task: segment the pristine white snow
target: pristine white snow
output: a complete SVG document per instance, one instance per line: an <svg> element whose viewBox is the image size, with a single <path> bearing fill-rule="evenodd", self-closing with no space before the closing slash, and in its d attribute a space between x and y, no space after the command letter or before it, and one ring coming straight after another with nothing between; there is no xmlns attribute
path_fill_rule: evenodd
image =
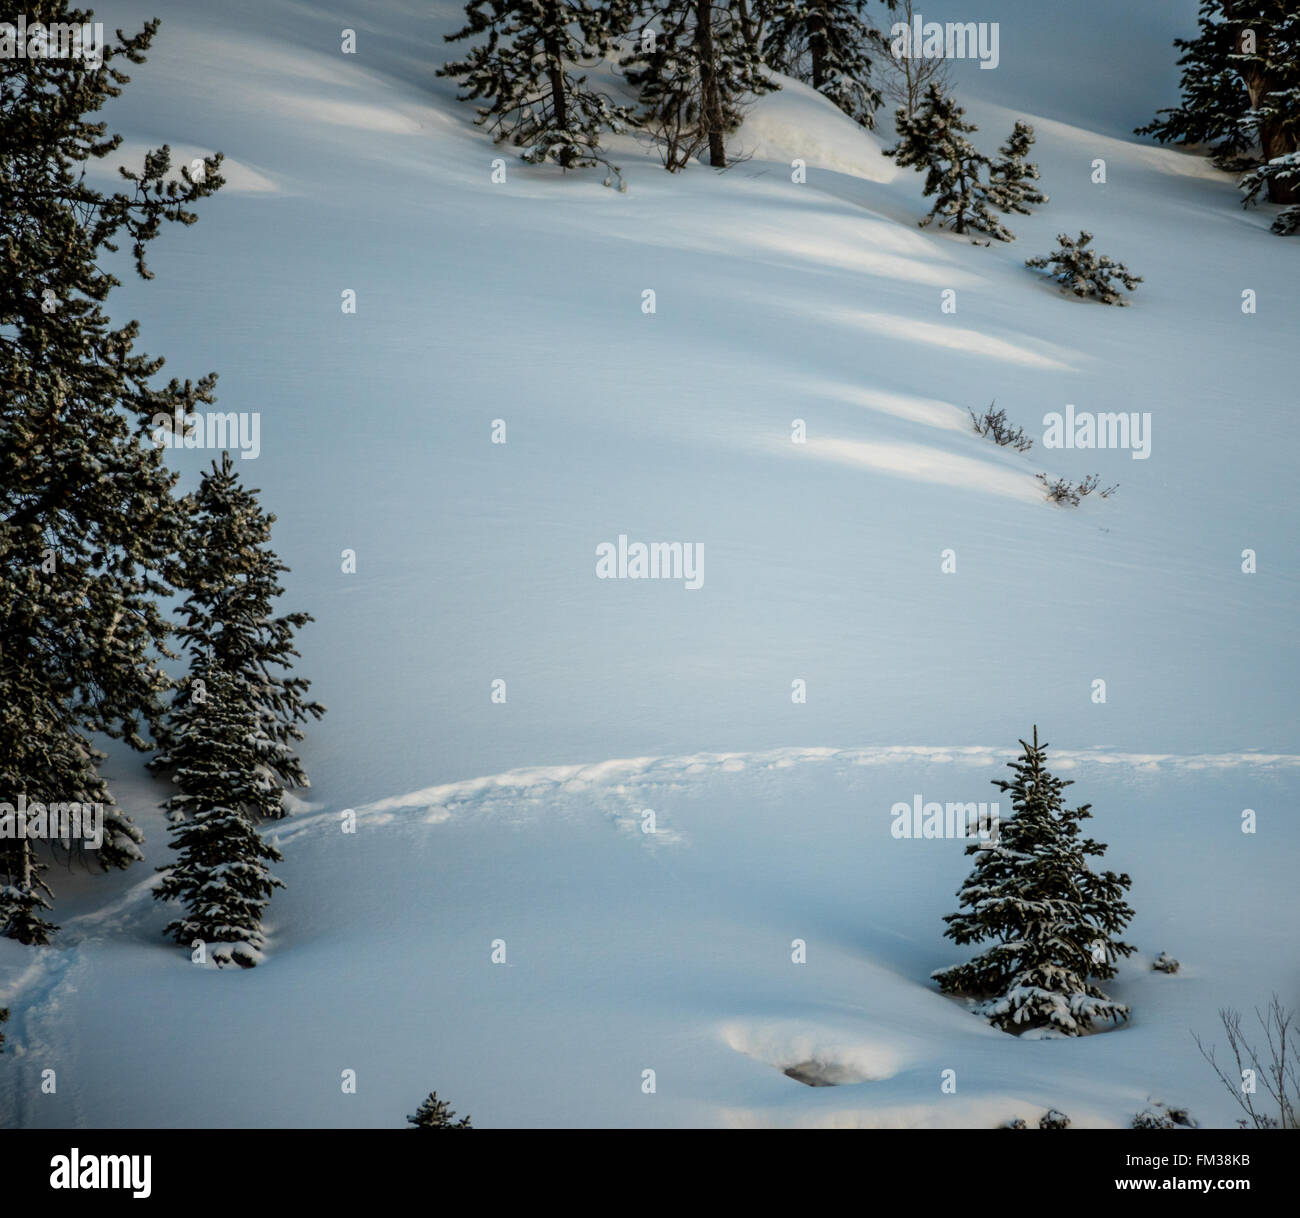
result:
<svg viewBox="0 0 1300 1218"><path fill-rule="evenodd" d="M63 934L50 950L0 943L0 1003L13 1009L0 1070L0 1116L8 1125L400 1125L431 1087L479 1125L987 1125L1060 1107L1079 1125L1125 1124L1151 1100L1187 1106L1206 1125L1236 1118L1190 1034L1216 1039L1218 1006L1300 1001L1297 979L1297 725L1293 243L1268 234L1269 207L1243 213L1231 180L1198 158L1125 135L1175 98L1172 38L1195 28L1190 1L1139 14L1109 2L1067 39L1059 15L1005 2L1000 68L960 67L956 88L991 153L1021 115L1035 122L1047 207L1009 221L1019 241L987 248L919 227L922 177L880 156L889 133L865 134L800 85L761 99L736 142L751 157L721 176L700 165L671 178L631 136L612 142L629 191L604 190L599 173L527 168L491 145L435 72L456 4L379 0L364 8L241 0L210 7L124 0L96 13L111 27L164 16L155 50L105 117L136 151L168 141L187 156L220 148L237 167L195 226L156 243L153 283L128 280L112 304L177 376L220 370L220 409L262 412L260 458L239 464L278 517L274 547L293 568L285 605L313 611L300 667L330 711L303 748L314 783L298 816L271 831L285 850L265 965L249 973L197 969L159 934L168 916L147 891L167 852L158 785L119 750L109 776L148 834L148 863L111 878L54 875ZM940 933L967 867L960 842L892 839L894 802L982 800L1035 721L1132 887L1134 955L1110 990L1135 1009L1130 1026L1076 1041L1016 1041L936 993L928 973L965 955ZM1151 459L1113 451L1004 451L970 433L966 413L993 400L1037 439L1049 410L1151 412ZM1071 301L1021 263L1081 228L1144 279L1126 310ZM619 537L704 544L705 582L596 580L595 546ZM1037 471L1120 483L1116 497L1065 511L1042 502ZM1080 72L1108 24L1125 70ZM840 1086L807 1088L782 1072L809 1064ZM1162 949L1183 962L1174 977L1149 970ZM338 54L342 28L357 29L358 55ZM175 454L191 479L208 455ZM509 444L490 444L492 420L507 421Z"/></svg>

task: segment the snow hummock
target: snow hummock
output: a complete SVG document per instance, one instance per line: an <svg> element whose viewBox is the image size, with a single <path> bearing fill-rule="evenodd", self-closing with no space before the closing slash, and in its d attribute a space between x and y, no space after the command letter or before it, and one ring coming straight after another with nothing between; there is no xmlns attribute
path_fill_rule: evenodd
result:
<svg viewBox="0 0 1300 1218"><path fill-rule="evenodd" d="M892 182L905 171L883 155L883 143L878 132L865 130L809 85L781 76L781 90L758 97L746 117L739 143L741 154L760 162L791 163L800 159L807 168L822 169L882 183ZM878 117L888 122L888 106L884 107Z"/></svg>

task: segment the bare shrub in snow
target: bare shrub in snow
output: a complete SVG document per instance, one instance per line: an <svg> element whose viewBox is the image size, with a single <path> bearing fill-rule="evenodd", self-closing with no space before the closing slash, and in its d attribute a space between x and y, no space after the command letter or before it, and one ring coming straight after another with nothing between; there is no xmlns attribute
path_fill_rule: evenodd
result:
<svg viewBox="0 0 1300 1218"><path fill-rule="evenodd" d="M1045 473L1039 473L1036 477L1044 487L1049 501L1073 507L1077 507L1083 498L1096 491L1102 499L1110 497L1119 489L1118 484L1105 488L1101 488L1099 475L1093 474L1087 475L1076 484L1065 478L1049 479Z"/></svg>
<svg viewBox="0 0 1300 1218"><path fill-rule="evenodd" d="M1034 441L1024 433L1023 428L1011 426L1007 419L1005 409L994 410L995 401L991 403L981 416L968 409L974 430L978 435L990 438L1000 446L1010 446L1021 452L1031 449Z"/></svg>
<svg viewBox="0 0 1300 1218"><path fill-rule="evenodd" d="M1207 1049L1198 1035L1192 1033L1200 1051L1247 1116L1237 1122L1241 1127L1300 1129L1300 1054L1295 1045L1293 1028L1296 1012L1282 1007L1279 997L1274 993L1266 1010L1254 1009L1264 1035L1264 1045L1258 1049L1248 1040L1242 1028L1240 1012L1230 1008L1221 1008L1219 1014L1236 1067L1236 1077L1230 1077L1216 1062L1213 1048ZM1265 1105L1276 1108L1276 1115L1266 1109ZM1261 1085L1265 1096L1258 1096Z"/></svg>
<svg viewBox="0 0 1300 1218"><path fill-rule="evenodd" d="M930 57L890 54L884 61L889 70L885 74L882 91L885 96L896 102L909 119L914 115L928 86L933 82L945 93L951 92L952 83L947 59L940 56ZM914 16L914 0L900 0L899 21L912 29Z"/></svg>

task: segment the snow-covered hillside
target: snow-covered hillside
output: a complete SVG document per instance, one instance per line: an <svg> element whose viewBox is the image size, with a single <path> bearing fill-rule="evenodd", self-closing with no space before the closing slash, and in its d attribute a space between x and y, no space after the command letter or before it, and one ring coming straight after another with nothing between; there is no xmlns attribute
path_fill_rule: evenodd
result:
<svg viewBox="0 0 1300 1218"><path fill-rule="evenodd" d="M150 284L127 277L109 303L180 376L218 370L221 409L261 412L261 455L240 470L275 514L289 607L312 611L299 667L329 711L302 749L314 785L299 815L270 830L284 852L265 965L246 973L191 968L147 890L167 851L158 784L123 750L108 763L114 791L146 831L148 861L120 877L59 876L55 947L0 942L0 1003L13 1011L0 1070L0 1113L7 1125L397 1125L432 1087L479 1125L987 1125L1060 1107L1079 1125L1125 1125L1149 1098L1186 1105L1203 1124L1230 1125L1236 1114L1191 1038L1216 1039L1218 1007L1300 999L1296 608L1295 243L1269 234L1270 207L1244 212L1232 179L1201 158L1125 135L1175 98L1172 38L1193 28L1196 4L1100 5L1085 49L1109 21L1128 71L1077 87L1079 46L1029 0L987 6L1004 27L1000 68L959 72L956 90L990 153L1022 116L1034 124L1047 206L1010 222L1019 240L987 248L919 227L922 177L882 156L890 132L866 133L797 82L758 101L735 142L747 158L722 175L698 165L672 176L630 135L611 141L628 192L603 189L599 173L527 167L491 144L437 70L456 3L117 0L96 12L111 28L164 18L154 49L105 118L134 152L166 142L187 157L223 150L229 182L189 228L158 240ZM967 865L959 843L891 837L893 803L983 800L1035 722L1132 888L1134 955L1110 989L1135 1010L1129 1026L1073 1041L1019 1041L938 994L928 974L967 955L941 936ZM1123 311L1067 299L1022 262L1081 229L1145 279ZM1150 412L1151 455L1045 450L1042 417L1065 408ZM619 538L703 544L703 582L596 579L596 549ZM974 436L967 412L994 401L1040 442L1021 455ZM1118 482L1118 494L1069 511L1044 502L1037 472ZM841 1086L806 1088L782 1071L809 1065ZM1183 961L1176 977L1150 971L1161 949ZM191 480L210 454L175 454ZM343 28L357 30L357 55L338 53Z"/></svg>

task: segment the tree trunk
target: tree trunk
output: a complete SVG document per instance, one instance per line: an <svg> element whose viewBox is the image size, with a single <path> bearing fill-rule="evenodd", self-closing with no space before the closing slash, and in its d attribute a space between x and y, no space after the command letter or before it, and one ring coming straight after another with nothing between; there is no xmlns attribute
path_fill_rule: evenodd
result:
<svg viewBox="0 0 1300 1218"><path fill-rule="evenodd" d="M727 165L723 130L724 119L716 66L716 57L712 25L712 0L695 0L696 25L695 36L701 76L701 122L708 139L711 166L724 169Z"/></svg>
<svg viewBox="0 0 1300 1218"><path fill-rule="evenodd" d="M1259 123L1258 135L1263 157L1265 162L1296 151L1297 145L1294 135L1287 132L1277 120L1266 120ZM1276 87L1276 82L1269 74L1250 65L1243 74L1252 107L1257 108L1265 96ZM1274 178L1267 182L1268 201L1279 204L1292 204L1300 202L1300 183L1279 181Z"/></svg>
<svg viewBox="0 0 1300 1218"><path fill-rule="evenodd" d="M544 38L543 45L547 63L547 72L551 90L551 95L555 124L562 129L567 129L567 101L562 57L558 38L554 31L560 26L561 20L557 3L549 3L546 10L547 29Z"/></svg>
<svg viewBox="0 0 1300 1218"><path fill-rule="evenodd" d="M1270 202L1277 204L1293 204L1300 203L1300 183L1294 177L1287 181L1281 181L1274 177L1267 181L1267 193ZM1277 131L1271 132L1267 143L1261 129L1261 141L1266 159L1271 159L1296 151L1296 141Z"/></svg>
<svg viewBox="0 0 1300 1218"><path fill-rule="evenodd" d="M826 77L825 63L826 41L825 16L821 13L815 12L809 19L809 34L808 41L811 54L812 84L813 88L820 91L825 83Z"/></svg>
<svg viewBox="0 0 1300 1218"><path fill-rule="evenodd" d="M761 18L756 22L751 15L747 0L736 0L736 6L742 31L742 35L747 45L757 57L761 53L762 29L762 22Z"/></svg>

